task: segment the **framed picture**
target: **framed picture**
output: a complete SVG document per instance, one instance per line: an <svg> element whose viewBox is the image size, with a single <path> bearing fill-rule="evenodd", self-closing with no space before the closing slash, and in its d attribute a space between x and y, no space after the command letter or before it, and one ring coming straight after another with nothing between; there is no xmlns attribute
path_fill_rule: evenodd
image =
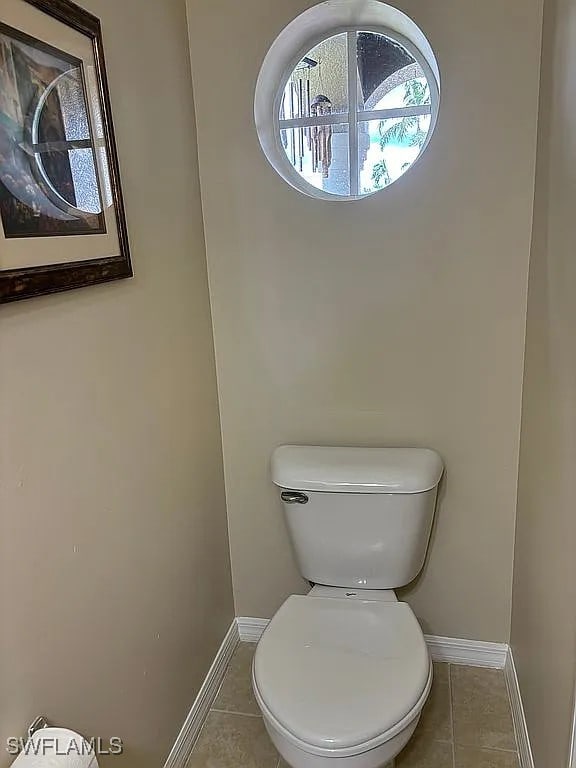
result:
<svg viewBox="0 0 576 768"><path fill-rule="evenodd" d="M68 0L2 0L0 11L0 303L7 302L132 276L128 239L115 144L99 20Z"/></svg>

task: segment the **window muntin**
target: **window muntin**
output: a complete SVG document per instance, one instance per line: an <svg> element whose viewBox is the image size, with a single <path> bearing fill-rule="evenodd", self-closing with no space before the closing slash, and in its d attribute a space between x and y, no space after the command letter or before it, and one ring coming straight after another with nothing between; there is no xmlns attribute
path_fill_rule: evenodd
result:
<svg viewBox="0 0 576 768"><path fill-rule="evenodd" d="M327 37L310 49L300 58L282 85L278 101L277 117L280 140L293 177L294 171L299 175L299 187L311 194L321 189L325 196L354 199L368 195L391 184L403 175L422 153L430 137L438 99L436 82L426 61L412 45L396 34L356 29Z"/></svg>

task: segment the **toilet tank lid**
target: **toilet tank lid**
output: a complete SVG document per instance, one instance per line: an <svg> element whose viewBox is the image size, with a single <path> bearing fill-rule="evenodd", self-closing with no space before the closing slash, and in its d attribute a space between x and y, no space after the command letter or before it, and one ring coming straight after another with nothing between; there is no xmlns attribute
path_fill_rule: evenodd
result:
<svg viewBox="0 0 576 768"><path fill-rule="evenodd" d="M327 492L406 494L420 493L433 489L438 485L444 470L442 459L435 450L420 448L374 448L283 445L275 449L272 458L272 479L275 484L285 489Z"/></svg>

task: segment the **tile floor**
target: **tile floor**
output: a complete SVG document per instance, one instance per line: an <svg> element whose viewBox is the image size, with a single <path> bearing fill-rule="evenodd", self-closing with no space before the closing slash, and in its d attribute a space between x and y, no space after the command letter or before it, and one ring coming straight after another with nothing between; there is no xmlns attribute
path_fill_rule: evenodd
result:
<svg viewBox="0 0 576 768"><path fill-rule="evenodd" d="M396 759L395 768L519 768L516 743L503 671L435 663L434 685L414 737ZM268 738L251 688L250 667L255 645L242 642L235 652L220 690L193 750L187 768L287 768Z"/></svg>

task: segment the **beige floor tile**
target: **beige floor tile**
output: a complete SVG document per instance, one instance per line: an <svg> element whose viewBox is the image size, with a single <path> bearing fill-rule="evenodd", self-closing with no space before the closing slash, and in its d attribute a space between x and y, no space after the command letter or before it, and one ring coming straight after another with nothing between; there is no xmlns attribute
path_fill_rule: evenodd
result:
<svg viewBox="0 0 576 768"><path fill-rule="evenodd" d="M413 737L401 753L396 757L395 764L395 768L453 768L453 747L451 743L436 741L428 734L416 731Z"/></svg>
<svg viewBox="0 0 576 768"><path fill-rule="evenodd" d="M442 741L452 741L452 734L450 696L450 688L448 680L448 665L442 664L434 664L434 679L430 695L422 713L417 731L429 734L435 739Z"/></svg>
<svg viewBox="0 0 576 768"><path fill-rule="evenodd" d="M433 663L434 673L434 681L441 683L449 683L449 663L435 662Z"/></svg>
<svg viewBox="0 0 576 768"><path fill-rule="evenodd" d="M519 761L516 752L509 752L489 750L470 747L456 746L455 751L455 768L519 768Z"/></svg>
<svg viewBox="0 0 576 768"><path fill-rule="evenodd" d="M516 750L516 745L510 707L503 671L450 665L454 727L454 740L456 744L493 749Z"/></svg>
<svg viewBox="0 0 576 768"><path fill-rule="evenodd" d="M256 645L249 643L240 643L233 656L218 695L213 705L213 709L230 712L249 714L260 714L252 689L251 678L251 664Z"/></svg>
<svg viewBox="0 0 576 768"><path fill-rule="evenodd" d="M276 768L278 761L278 755L266 732L261 718L210 711L186 768Z"/></svg>
<svg viewBox="0 0 576 768"><path fill-rule="evenodd" d="M396 760L395 768L519 768L509 702L504 677L502 671L435 663L433 687L414 737ZM221 688L192 755L187 768L290 768L278 755L265 731L253 693L251 685L251 666L255 645L243 643L236 650ZM456 742L456 763L454 767L452 739Z"/></svg>

